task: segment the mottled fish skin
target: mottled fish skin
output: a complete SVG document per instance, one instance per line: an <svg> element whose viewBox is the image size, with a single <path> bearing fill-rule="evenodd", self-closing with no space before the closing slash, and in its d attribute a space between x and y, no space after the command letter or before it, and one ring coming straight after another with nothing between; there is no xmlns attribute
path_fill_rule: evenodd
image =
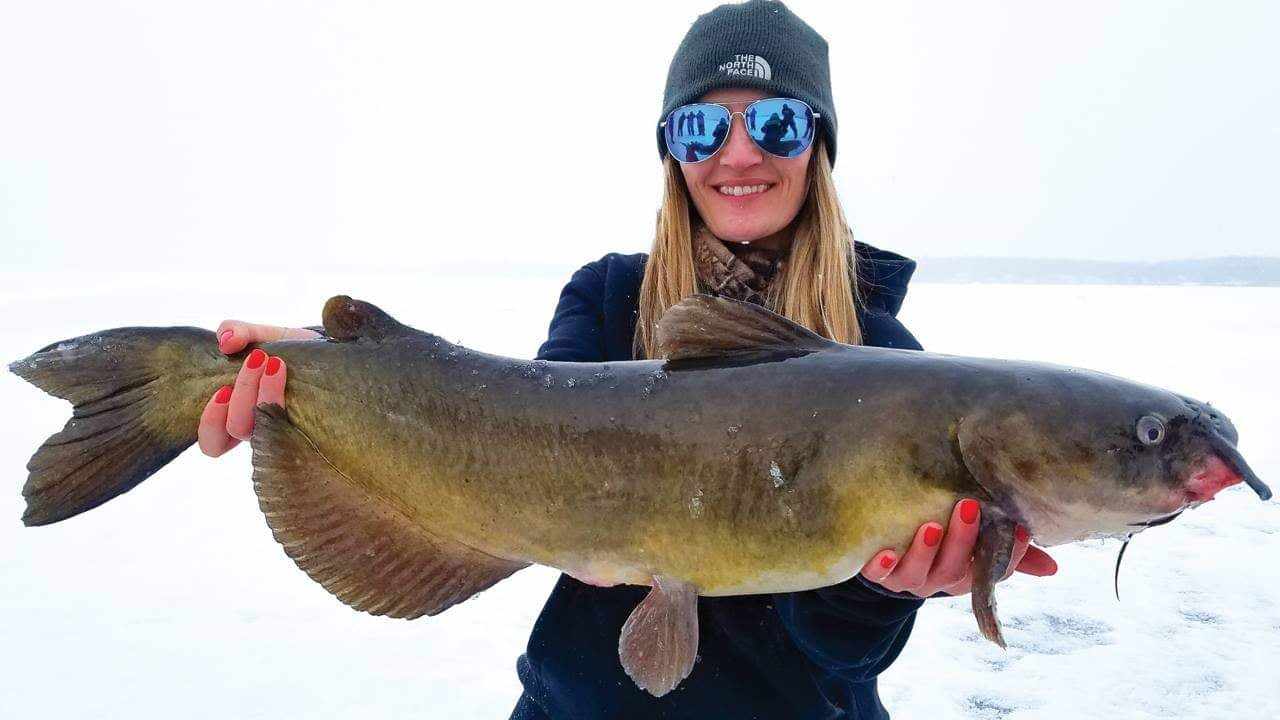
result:
<svg viewBox="0 0 1280 720"><path fill-rule="evenodd" d="M921 516L944 516L958 496L978 491L946 442L949 420L938 413L935 433L943 443L901 443L923 429L885 421L905 399L887 392L857 400L872 379L855 380L854 356L813 356L723 370L664 371L662 361L591 364L516 361L459 348L435 337L415 336L363 348L334 343L282 343L263 346L290 366L288 414L332 463L379 495L394 498L423 523L492 554L592 573L609 581L645 583L657 571L691 581L706 595L805 589L847 579L882 545L908 542ZM889 350L878 370L888 370L896 353Z"/></svg>
<svg viewBox="0 0 1280 720"><path fill-rule="evenodd" d="M1179 396L1098 373L1042 364L968 358L880 348L840 346L776 362L671 371L661 362L569 363L514 360L468 350L423 332L371 344L287 342L263 346L290 366L289 416L335 465L428 525L492 554L579 572L598 581L647 584L654 573L684 578L706 595L805 590L851 578L864 560L885 546L905 549L920 522L943 517L960 497L975 496L997 503L1049 542L1117 531L1088 523L1105 507L1127 522L1142 513L1153 478L1110 474L1090 442L1127 451L1132 442L1103 419L1160 410L1172 417L1189 409ZM1021 450L1018 487L985 488L976 483L954 440L962 421L997 414ZM1064 502L1082 514L1064 514L1041 505Z"/></svg>

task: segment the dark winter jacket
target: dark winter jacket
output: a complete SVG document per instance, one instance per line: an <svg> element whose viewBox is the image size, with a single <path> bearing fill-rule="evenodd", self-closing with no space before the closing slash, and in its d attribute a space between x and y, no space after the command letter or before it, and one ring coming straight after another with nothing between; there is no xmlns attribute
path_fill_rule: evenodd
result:
<svg viewBox="0 0 1280 720"><path fill-rule="evenodd" d="M699 598L699 655L691 675L666 696L656 699L636 687L618 663L618 638L622 624L649 589L635 586L593 587L562 574L537 621L517 670L524 689L512 720L581 720L603 718L760 719L888 718L877 694L876 677L895 660L909 636L920 600L895 596L857 577L838 585L803 593ZM610 254L578 270L563 290L539 358L554 361L630 361L645 254ZM863 307L858 308L866 345L922 349L895 316L903 300L914 261L858 243Z"/></svg>

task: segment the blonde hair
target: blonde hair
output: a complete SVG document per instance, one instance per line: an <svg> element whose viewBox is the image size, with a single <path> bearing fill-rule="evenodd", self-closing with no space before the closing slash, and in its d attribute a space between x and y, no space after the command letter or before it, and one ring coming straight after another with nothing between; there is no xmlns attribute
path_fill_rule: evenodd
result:
<svg viewBox="0 0 1280 720"><path fill-rule="evenodd" d="M766 304L772 310L828 338L847 344L861 344L862 336L856 313L857 271L852 235L838 200L824 141L820 135L815 141L808 170L809 184L807 197L793 221L794 235L782 273L771 282L766 293ZM662 205L658 212L655 237L640 289L639 307L632 354L638 359L656 358L656 326L664 311L684 298L702 291L693 262L692 243L695 209L690 206L688 191L677 161L669 155L665 159L665 187Z"/></svg>

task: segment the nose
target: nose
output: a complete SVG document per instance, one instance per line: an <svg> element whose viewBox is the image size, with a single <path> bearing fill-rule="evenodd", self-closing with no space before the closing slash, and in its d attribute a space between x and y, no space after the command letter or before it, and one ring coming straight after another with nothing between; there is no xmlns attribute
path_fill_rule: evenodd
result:
<svg viewBox="0 0 1280 720"><path fill-rule="evenodd" d="M721 151L719 157L719 164L735 171L741 171L761 163L763 159L763 154L749 136L745 124L745 120L741 114L736 114L731 119L731 127L724 147Z"/></svg>

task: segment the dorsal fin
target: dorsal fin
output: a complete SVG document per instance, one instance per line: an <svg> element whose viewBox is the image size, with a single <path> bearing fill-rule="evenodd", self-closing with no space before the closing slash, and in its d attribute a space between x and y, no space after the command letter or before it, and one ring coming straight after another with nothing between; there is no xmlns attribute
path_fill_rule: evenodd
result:
<svg viewBox="0 0 1280 720"><path fill-rule="evenodd" d="M840 345L788 319L761 306L724 297L696 294L682 300L668 309L659 320L656 335L659 356L667 359L666 368L676 370L697 367L733 366L784 360L835 347Z"/></svg>
<svg viewBox="0 0 1280 720"><path fill-rule="evenodd" d="M370 303L342 295L331 297L326 303L322 313L323 323L327 336L338 341L347 341L365 338L376 341L414 332L411 328L400 323L383 311Z"/></svg>

